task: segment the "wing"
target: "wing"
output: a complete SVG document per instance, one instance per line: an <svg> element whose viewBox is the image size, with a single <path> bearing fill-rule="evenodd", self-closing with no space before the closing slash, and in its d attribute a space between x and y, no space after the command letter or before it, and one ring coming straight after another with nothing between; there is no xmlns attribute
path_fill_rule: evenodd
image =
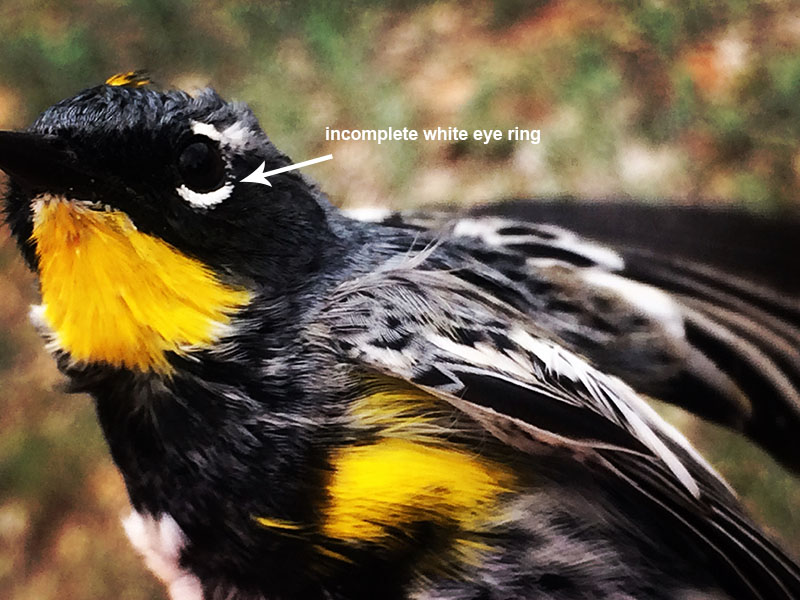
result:
<svg viewBox="0 0 800 600"><path fill-rule="evenodd" d="M633 390L614 377L606 375L563 346L527 316L470 282L483 266L445 270L427 269L425 252L415 257L399 257L372 273L342 284L328 300L313 326L321 344L335 344L340 358L357 368L401 378L450 403L504 443L531 453L544 444L571 452L576 460L590 461L634 495L693 536L730 575L736 589L749 590L751 598L790 598L800 596L800 569L744 517L728 488L677 432L659 418Z"/></svg>
<svg viewBox="0 0 800 600"><path fill-rule="evenodd" d="M791 217L778 221L730 211L687 208L529 201L486 206L458 219L451 212L361 215L402 227L437 230L474 257L506 275L505 287L527 291L528 298L508 298L519 310L537 316L537 322L569 348L582 353L603 370L617 375L641 392L681 406L703 417L744 432L788 467L800 473L800 458L795 437L800 428L800 277L796 258L800 255L800 220Z"/></svg>

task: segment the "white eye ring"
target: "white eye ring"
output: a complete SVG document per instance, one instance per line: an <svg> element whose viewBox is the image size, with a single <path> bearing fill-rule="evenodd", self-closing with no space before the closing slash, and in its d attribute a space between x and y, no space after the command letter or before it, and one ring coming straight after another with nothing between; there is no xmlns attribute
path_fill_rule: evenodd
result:
<svg viewBox="0 0 800 600"><path fill-rule="evenodd" d="M211 124L193 121L192 126L193 133L204 136L219 143L221 147L234 148L244 147L247 137L250 132L242 123L236 122L221 131ZM193 207L204 209L214 207L229 198L233 190L233 183L229 182L218 189L204 193L194 191L183 184L176 189L177 193Z"/></svg>
<svg viewBox="0 0 800 600"><path fill-rule="evenodd" d="M222 138L222 134L213 125L196 121L192 121L192 131L197 135L202 135L218 142L221 142Z"/></svg>
<svg viewBox="0 0 800 600"><path fill-rule="evenodd" d="M201 193L194 191L183 185L177 188L177 193L192 206L198 208L211 208L225 201L231 194L233 190L233 184L229 182L218 189L205 193Z"/></svg>
<svg viewBox="0 0 800 600"><path fill-rule="evenodd" d="M235 122L221 131L211 124L194 121L192 123L192 131L197 135L202 135L216 141L222 146L228 148L240 149L245 147L249 138L252 133L242 122Z"/></svg>

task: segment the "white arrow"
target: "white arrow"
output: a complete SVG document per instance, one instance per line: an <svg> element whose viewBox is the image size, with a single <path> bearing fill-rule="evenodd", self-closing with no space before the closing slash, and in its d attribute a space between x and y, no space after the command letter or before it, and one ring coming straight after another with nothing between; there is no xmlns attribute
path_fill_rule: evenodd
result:
<svg viewBox="0 0 800 600"><path fill-rule="evenodd" d="M264 172L265 162L262 162L260 166L253 172L241 180L241 182L248 182L262 184L272 187L272 184L268 181L267 177L281 173L297 169L314 164L333 159L333 154L329 154L317 158L290 165Z"/></svg>

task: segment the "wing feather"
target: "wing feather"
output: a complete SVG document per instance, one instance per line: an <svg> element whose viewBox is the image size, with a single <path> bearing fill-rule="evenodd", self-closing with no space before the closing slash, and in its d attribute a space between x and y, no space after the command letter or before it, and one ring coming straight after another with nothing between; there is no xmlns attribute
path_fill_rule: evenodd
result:
<svg viewBox="0 0 800 600"><path fill-rule="evenodd" d="M431 230L461 248L465 255L489 268L472 270L467 276L475 284L528 314L569 349L580 351L606 372L616 374L641 392L681 406L701 416L743 432L787 466L800 473L800 453L796 451L795 433L800 427L800 287L796 261L800 247L800 219L767 219L731 210L549 201L517 201L473 209L472 214L458 216L445 211L383 214L378 220L419 231Z"/></svg>

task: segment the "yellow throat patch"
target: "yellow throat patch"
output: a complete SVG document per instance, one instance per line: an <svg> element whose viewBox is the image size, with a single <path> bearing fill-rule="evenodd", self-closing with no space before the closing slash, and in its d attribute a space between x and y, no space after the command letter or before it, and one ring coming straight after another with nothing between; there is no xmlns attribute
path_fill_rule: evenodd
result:
<svg viewBox="0 0 800 600"><path fill-rule="evenodd" d="M210 346L224 334L233 313L248 303L251 297L247 291L226 286L205 266L156 237L139 232L129 218L121 211L104 212L55 198L37 200L32 238L36 243L42 299L42 317L54 334L53 345L71 354L75 362L97 362L144 371L167 373L172 371L164 352L186 353L194 348Z"/></svg>

